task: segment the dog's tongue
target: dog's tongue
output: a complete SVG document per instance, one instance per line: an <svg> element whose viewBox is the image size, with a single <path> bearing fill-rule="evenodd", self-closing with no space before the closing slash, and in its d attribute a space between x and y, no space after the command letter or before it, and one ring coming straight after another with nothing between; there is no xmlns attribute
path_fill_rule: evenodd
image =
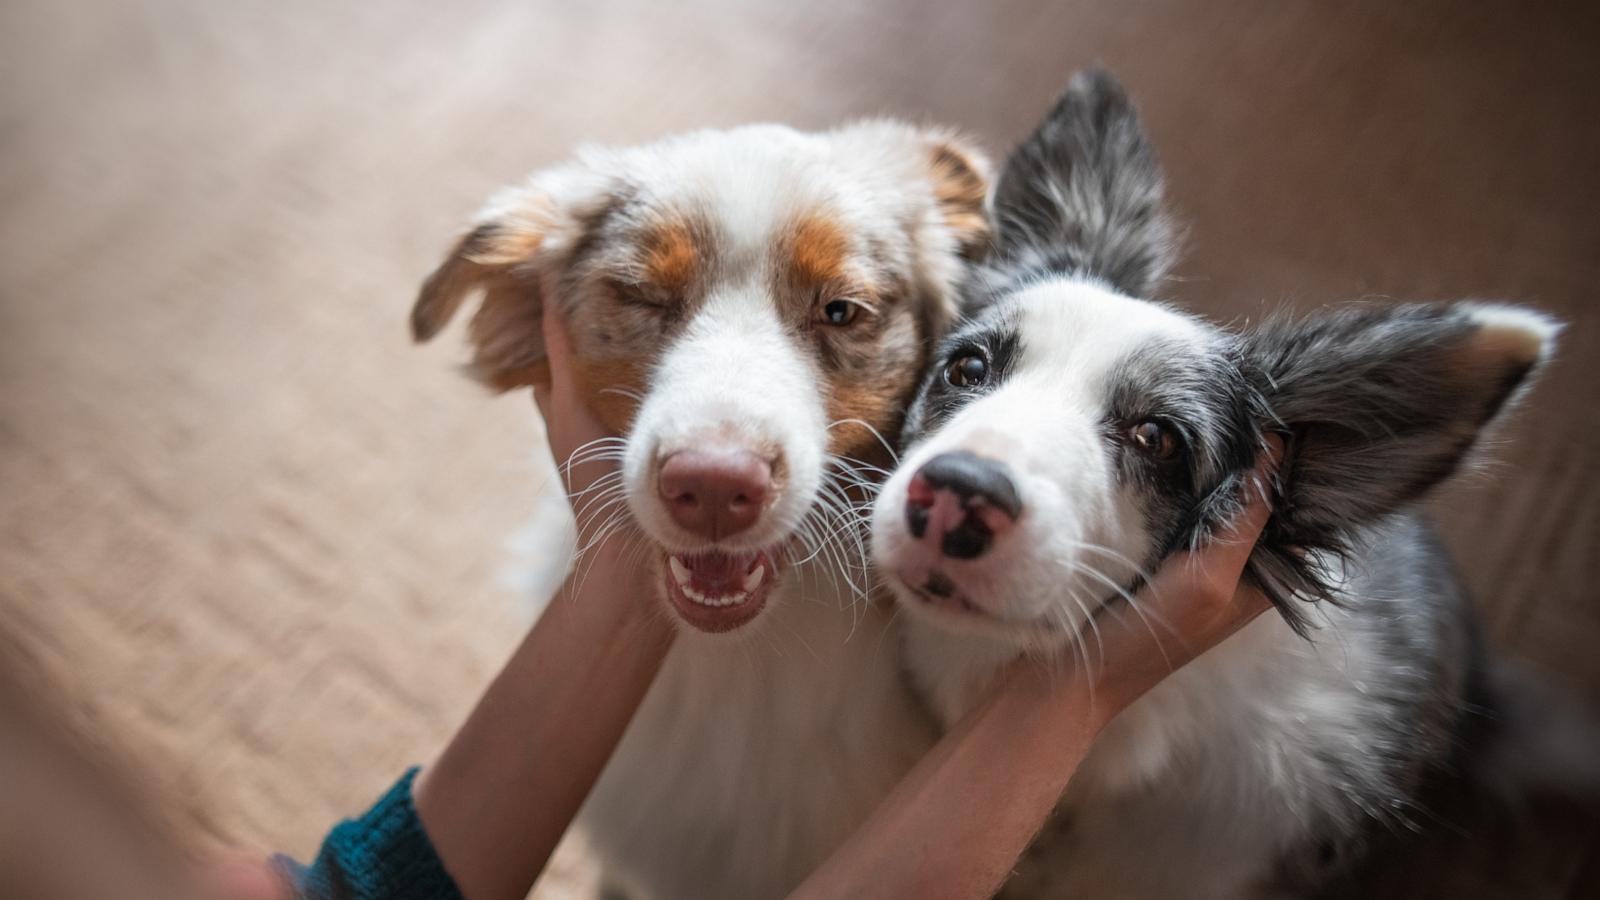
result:
<svg viewBox="0 0 1600 900"><path fill-rule="evenodd" d="M757 555L753 553L729 554L721 551L675 557L689 574L689 583L700 593L711 596L730 594L741 591L746 578L757 562Z"/></svg>

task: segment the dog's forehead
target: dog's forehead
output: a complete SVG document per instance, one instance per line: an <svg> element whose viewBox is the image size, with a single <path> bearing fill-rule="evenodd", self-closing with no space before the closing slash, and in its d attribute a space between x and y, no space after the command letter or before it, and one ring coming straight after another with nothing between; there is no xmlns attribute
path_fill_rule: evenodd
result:
<svg viewBox="0 0 1600 900"><path fill-rule="evenodd" d="M743 244L754 250L771 246L772 236L792 228L798 217L823 214L845 227L868 228L876 221L871 215L861 215L859 167L839 164L829 135L804 133L782 126L760 125L688 134L634 150L624 159L629 179L642 202L649 207L649 219L678 216L700 222L712 232L723 250L735 250Z"/></svg>
<svg viewBox="0 0 1600 900"><path fill-rule="evenodd" d="M1089 281L1059 279L1046 281L1019 290L1009 300L1012 321L1019 334L1021 350L1016 365L1017 375L1083 379L1102 374L1132 359L1140 358L1148 348L1159 346L1176 350L1193 349L1197 354L1205 352L1213 337L1211 329L1197 320L1156 303L1125 297Z"/></svg>

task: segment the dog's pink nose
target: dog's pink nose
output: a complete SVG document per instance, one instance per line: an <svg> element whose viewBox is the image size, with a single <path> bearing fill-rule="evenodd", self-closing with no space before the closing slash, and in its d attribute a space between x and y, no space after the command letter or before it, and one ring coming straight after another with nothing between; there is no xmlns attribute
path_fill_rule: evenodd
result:
<svg viewBox="0 0 1600 900"><path fill-rule="evenodd" d="M772 490L771 464L749 450L729 446L675 451L663 460L658 475L659 493L673 520L684 529L714 541L734 535L751 527L765 508Z"/></svg>

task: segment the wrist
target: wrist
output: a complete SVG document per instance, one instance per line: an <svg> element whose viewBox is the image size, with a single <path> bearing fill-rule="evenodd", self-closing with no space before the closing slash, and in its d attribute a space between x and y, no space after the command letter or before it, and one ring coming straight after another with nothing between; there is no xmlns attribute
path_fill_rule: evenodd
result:
<svg viewBox="0 0 1600 900"><path fill-rule="evenodd" d="M996 685L982 715L999 715L1013 720L1015 730L1034 734L1031 744L1050 755L1075 748L1085 749L1126 704L1081 665L1060 666L1041 663L1037 660L1021 659L1015 663L1009 675Z"/></svg>
<svg viewBox="0 0 1600 900"><path fill-rule="evenodd" d="M1082 690L1093 698L1084 706L1088 713L1087 726L1097 735L1125 710L1135 703L1172 671L1159 657L1151 667L1136 661L1116 662L1096 667L1094 674L1084 673Z"/></svg>
<svg viewBox="0 0 1600 900"><path fill-rule="evenodd" d="M1068 676L1065 702L1074 714L1073 726L1076 732L1084 735L1091 743L1130 702L1117 679L1101 669L1091 672L1080 666L1074 668Z"/></svg>
<svg viewBox="0 0 1600 900"><path fill-rule="evenodd" d="M1026 686L1018 694L1031 696L1027 701L1035 710L1046 709L1050 726L1059 733L1058 738L1067 738L1093 740L1143 692L1134 690L1133 679L1128 678L1124 666L1097 659L1089 666L1080 658L1064 666L1028 660L1019 661L1025 670L1017 673Z"/></svg>

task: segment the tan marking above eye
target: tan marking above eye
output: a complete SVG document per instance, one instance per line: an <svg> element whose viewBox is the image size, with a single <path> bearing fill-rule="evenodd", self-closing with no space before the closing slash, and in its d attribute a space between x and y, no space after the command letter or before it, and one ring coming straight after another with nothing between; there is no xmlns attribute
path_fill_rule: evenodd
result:
<svg viewBox="0 0 1600 900"><path fill-rule="evenodd" d="M882 288L866 270L852 258L852 244L845 224L822 213L812 213L796 221L787 246L789 289L810 299L809 319L820 325L843 329L861 320L863 316L881 316L886 302L892 302L892 296L885 296Z"/></svg>
<svg viewBox="0 0 1600 900"><path fill-rule="evenodd" d="M840 223L824 215L814 213L799 220L795 225L789 248L790 266L794 278L801 283L819 285L845 278L850 248L848 235Z"/></svg>
<svg viewBox="0 0 1600 900"><path fill-rule="evenodd" d="M656 227L642 240L646 251L643 274L649 285L665 292L679 294L688 289L695 279L700 266L700 253L695 241L693 230L683 221L671 221Z"/></svg>

